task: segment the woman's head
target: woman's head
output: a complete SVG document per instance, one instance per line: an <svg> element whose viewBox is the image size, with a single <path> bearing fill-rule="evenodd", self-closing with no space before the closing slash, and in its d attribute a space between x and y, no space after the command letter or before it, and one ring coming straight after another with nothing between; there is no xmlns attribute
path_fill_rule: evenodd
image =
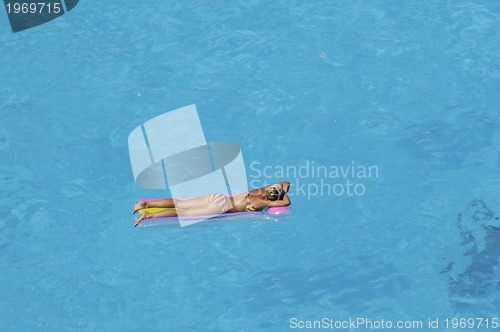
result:
<svg viewBox="0 0 500 332"><path fill-rule="evenodd" d="M279 184L276 184L268 186L265 189L265 195L264 193L265 198L270 199L268 200L274 201L280 198L283 192L283 189L281 185Z"/></svg>

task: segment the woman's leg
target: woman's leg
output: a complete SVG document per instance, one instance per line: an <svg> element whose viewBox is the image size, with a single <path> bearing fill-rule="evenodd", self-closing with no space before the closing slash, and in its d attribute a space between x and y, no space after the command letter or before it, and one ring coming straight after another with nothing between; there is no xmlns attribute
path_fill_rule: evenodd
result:
<svg viewBox="0 0 500 332"><path fill-rule="evenodd" d="M220 194L214 194L214 196L210 195L202 197L196 200L196 205L191 205L187 208L181 209L177 211L179 216L196 216L211 215L222 214L230 209L230 204L228 196Z"/></svg>
<svg viewBox="0 0 500 332"><path fill-rule="evenodd" d="M208 200L208 196L201 196L193 198L184 200L182 200L169 198L165 198L147 202L144 200L140 200L134 207L133 212L134 214L141 209L148 208L173 208L186 209L199 206Z"/></svg>
<svg viewBox="0 0 500 332"><path fill-rule="evenodd" d="M186 209L184 210L177 210L178 216L198 216L215 215L224 213L218 205L214 203L207 203L206 205L198 207Z"/></svg>
<svg viewBox="0 0 500 332"><path fill-rule="evenodd" d="M135 227L142 221L146 219L157 218L176 217L178 216L177 211L178 210L172 209L168 209L170 210L165 210L153 213L150 213L146 211L138 218L136 219L135 223Z"/></svg>
<svg viewBox="0 0 500 332"><path fill-rule="evenodd" d="M141 209L145 208L147 206L147 202L145 200L141 200L139 201L134 205L133 210L133 214L134 214Z"/></svg>
<svg viewBox="0 0 500 332"><path fill-rule="evenodd" d="M197 197L185 200L175 200L175 208L182 209L187 209L196 208L204 205L208 203L209 196L199 196L201 197Z"/></svg>
<svg viewBox="0 0 500 332"><path fill-rule="evenodd" d="M137 226L142 220L154 218L160 218L181 216L196 216L213 215L225 213L227 209L221 211L221 207L215 202L209 202L207 196L203 196L188 200L179 201L179 204L176 203L176 207L180 210L173 209L160 211L155 213L144 212L140 217L136 219L135 226ZM181 205L181 208L177 205Z"/></svg>
<svg viewBox="0 0 500 332"><path fill-rule="evenodd" d="M146 200L141 200L136 204L135 205L133 211L134 214L141 209L150 208L174 208L180 201L175 199L169 198L162 198L164 199L160 199L152 201L147 202Z"/></svg>
<svg viewBox="0 0 500 332"><path fill-rule="evenodd" d="M167 198L159 200L152 201L147 203L146 208L173 208L185 210L190 209L198 208L203 206L209 204L209 195L207 196L202 196L189 199L178 200L178 199Z"/></svg>

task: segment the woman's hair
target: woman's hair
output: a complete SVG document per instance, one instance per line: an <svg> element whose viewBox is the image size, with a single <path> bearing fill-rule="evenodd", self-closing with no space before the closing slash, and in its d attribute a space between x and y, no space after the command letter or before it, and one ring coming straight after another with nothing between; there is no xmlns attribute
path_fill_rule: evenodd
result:
<svg viewBox="0 0 500 332"><path fill-rule="evenodd" d="M282 194L283 190L282 186L279 184L274 184L276 185L272 185L265 188L265 197L272 201L279 199Z"/></svg>

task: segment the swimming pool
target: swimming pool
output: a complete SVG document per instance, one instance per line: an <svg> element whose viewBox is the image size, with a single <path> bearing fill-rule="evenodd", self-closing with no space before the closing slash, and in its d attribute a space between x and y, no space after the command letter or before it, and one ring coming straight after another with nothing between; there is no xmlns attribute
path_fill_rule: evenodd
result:
<svg viewBox="0 0 500 332"><path fill-rule="evenodd" d="M500 143L498 101L500 44L498 25L499 4L493 1L385 2L315 1L233 2L207 1L79 3L71 12L47 24L13 35L5 15L0 15L1 42L0 97L1 205L4 213L0 221L0 323L6 331L289 331L292 323L331 318L338 321L360 318L390 321L440 321L439 331L457 330L443 325L446 318L498 318L498 236ZM207 141L230 141L241 146L250 184L290 179L294 218L279 222L252 221L216 226L134 229L131 211L135 199L157 195L134 185L126 141L132 129L157 115L193 103L197 105ZM366 331L365 326L343 330Z"/></svg>

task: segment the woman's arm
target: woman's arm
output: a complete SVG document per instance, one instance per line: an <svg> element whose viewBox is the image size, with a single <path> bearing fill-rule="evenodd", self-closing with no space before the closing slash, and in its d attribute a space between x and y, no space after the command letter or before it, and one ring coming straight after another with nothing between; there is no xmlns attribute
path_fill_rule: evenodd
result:
<svg viewBox="0 0 500 332"><path fill-rule="evenodd" d="M279 199L274 201L266 201L266 206L270 207L279 206L288 206L292 203L291 202L288 195L285 192L283 199Z"/></svg>
<svg viewBox="0 0 500 332"><path fill-rule="evenodd" d="M279 183L282 187L284 191L284 192L288 192L290 186L290 182L279 182Z"/></svg>
<svg viewBox="0 0 500 332"><path fill-rule="evenodd" d="M282 200L287 193L289 189L290 185L290 182L279 182L278 184L282 185L283 191L280 197L279 196L279 200Z"/></svg>

